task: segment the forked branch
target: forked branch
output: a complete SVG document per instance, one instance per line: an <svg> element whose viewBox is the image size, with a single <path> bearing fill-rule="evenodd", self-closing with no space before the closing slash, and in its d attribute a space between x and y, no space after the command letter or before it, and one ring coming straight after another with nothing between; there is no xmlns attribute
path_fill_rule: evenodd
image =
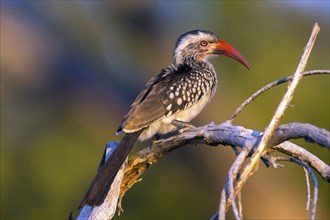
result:
<svg viewBox="0 0 330 220"><path fill-rule="evenodd" d="M157 162L171 152L181 147L202 144L213 146L223 145L224 146L231 146L238 156L228 172L227 180L221 194L221 199L218 212L212 219L225 219L226 213L231 204L235 215L236 219L242 219L242 208L240 203L236 204L235 199L250 175L257 169L260 157L267 166L271 165L274 167L283 166L277 162L284 161L289 161L297 163L302 166L312 178L314 185L314 196L311 216L311 220L315 218L316 203L317 197L317 180L312 170L313 169L320 174L325 181L330 182L330 167L317 157L305 149L290 142L287 140L302 138L309 142L313 142L330 150L330 132L309 124L293 123L278 126L281 118L289 105L296 87L303 76L322 74L330 74L330 70L316 70L303 72L320 27L315 24L312 34L302 56L296 71L293 75L281 79L271 83L259 90L244 102L225 123L218 125L211 123L204 126L186 130L168 138L153 143L152 146L145 148L133 155L129 157L127 163L125 163L118 174L118 180L122 182L117 184L111 188L105 201L101 208L90 209L94 216L101 216L105 219L111 219L115 211L112 207L116 207L118 198L119 215L122 211L121 202L125 194L133 185L141 180L141 176L149 167ZM264 92L285 82L291 82L269 125L264 133L239 126L233 126L231 123L243 109L257 97ZM285 157L272 156L273 152L280 152L287 156ZM250 162L245 163L248 157L251 157ZM309 204L310 196L308 196L307 204ZM90 214L88 219L93 219ZM307 183L309 189L309 180ZM240 151L235 148L240 148Z"/></svg>
<svg viewBox="0 0 330 220"><path fill-rule="evenodd" d="M194 146L200 144L204 144L210 146L236 146L242 149L241 153L243 158L242 152L244 152L244 156L248 155L250 150L260 141L261 136L256 136L257 131L252 130L239 126L234 126L228 123L217 125L211 122L210 124L185 131L169 138L161 140L129 157L128 161L125 168L124 175L120 188L120 192L118 206L120 212L122 210L121 201L126 193L135 183L139 182L142 174L150 167L155 164L169 153L182 147ZM330 132L309 124L292 123L280 126L276 130L270 142L271 143L278 143L278 140L286 140L299 137L330 149ZM281 152L290 157L298 159L307 164L320 174L325 181L330 182L330 167L316 156L304 149L292 143L287 141L269 148L276 152ZM298 132L295 130L302 131L308 130L312 132ZM269 161L270 164L274 164L274 161ZM108 197L113 193L109 192ZM267 160L267 156L263 157ZM226 207L226 202L223 206Z"/></svg>
<svg viewBox="0 0 330 220"><path fill-rule="evenodd" d="M247 181L250 176L258 169L259 161L262 154L266 151L275 130L279 124L281 119L283 116L285 111L289 105L293 97L293 95L299 83L303 76L302 74L306 66L309 56L311 52L317 36L320 29L317 23L316 23L313 28L311 35L307 44L304 50L297 68L295 74L294 72L293 78L276 111L265 131L263 136L251 159L248 163L244 168L242 172L234 190L229 189L229 198L231 198L227 200L227 207L232 203L233 210L236 219L240 219L235 203L235 197L241 190ZM229 181L234 181L234 178L236 178L235 174L233 174L233 179L229 179ZM240 170L242 168L240 167L234 169ZM230 172L227 176L231 176ZM233 163L232 167L236 165Z"/></svg>
<svg viewBox="0 0 330 220"><path fill-rule="evenodd" d="M243 102L227 120L228 123L232 123L234 120L244 109L246 107L254 100L259 96L265 92L276 86L280 85L284 83L292 81L294 75L289 75L291 76L288 76L272 82L260 89ZM330 74L330 70L312 70L310 71L306 71L302 73L302 75L303 77L316 75L325 74Z"/></svg>

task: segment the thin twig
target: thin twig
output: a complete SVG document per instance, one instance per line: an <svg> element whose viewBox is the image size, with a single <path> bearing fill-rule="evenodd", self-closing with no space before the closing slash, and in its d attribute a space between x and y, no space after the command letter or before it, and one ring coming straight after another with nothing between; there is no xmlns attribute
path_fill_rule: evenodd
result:
<svg viewBox="0 0 330 220"><path fill-rule="evenodd" d="M267 85L260 89L243 102L227 120L228 123L232 123L237 116L241 113L243 109L249 105L252 101L265 92L274 87L278 85L280 85L286 82L288 82L292 80L294 75L290 75L290 76L285 77L270 83ZM303 77L308 76L316 75L321 74L330 74L330 70L313 70L311 71L306 71L302 73Z"/></svg>
<svg viewBox="0 0 330 220"><path fill-rule="evenodd" d="M263 158L267 159L267 161L271 164L269 165L273 165L271 166L276 169L277 168L282 168L285 166L277 162L276 157L268 155L269 154L263 154Z"/></svg>
<svg viewBox="0 0 330 220"><path fill-rule="evenodd" d="M236 185L235 194L239 193L249 177L258 166L260 157L266 148L268 144L284 113L287 108L292 100L293 94L302 77L302 73L306 67L307 61L312 49L318 33L320 29L317 23L316 23L313 28L311 36L304 51L297 68L292 81L288 88L271 121L268 126L260 143L250 161L244 169L241 178Z"/></svg>
<svg viewBox="0 0 330 220"><path fill-rule="evenodd" d="M238 174L238 173L246 159L251 151L253 146L251 145L249 145L241 151L241 152L232 165L228 173L228 179L229 197L232 203L232 206L234 214L236 219L240 219L240 216L239 211L236 204L235 197L234 192L235 194L234 181Z"/></svg>
<svg viewBox="0 0 330 220"><path fill-rule="evenodd" d="M329 166L322 161L317 158L319 157L317 157L305 149L293 143L286 141L282 143L271 148L277 151L300 160L308 164L320 174L323 179L329 183L330 183L330 166Z"/></svg>
<svg viewBox="0 0 330 220"><path fill-rule="evenodd" d="M221 192L220 203L218 213L218 220L225 220L226 212L226 204L227 202L225 189L224 187Z"/></svg>
<svg viewBox="0 0 330 220"><path fill-rule="evenodd" d="M315 220L316 208L317 204L318 192L318 181L314 173L308 164L298 159L294 158L278 158L278 160L285 161L295 162L296 163L300 165L307 170L308 174L311 176L314 186L314 190L313 201L311 215L311 220Z"/></svg>
<svg viewBox="0 0 330 220"><path fill-rule="evenodd" d="M308 170L304 167L303 171L304 169L304 172L306 181L307 193L306 207L306 211L309 211L310 205L310 198L311 200L310 191L310 183L308 174Z"/></svg>
<svg viewBox="0 0 330 220"><path fill-rule="evenodd" d="M238 206L240 218L243 219L243 212L242 199L241 192L239 192L238 197L237 201L238 199Z"/></svg>

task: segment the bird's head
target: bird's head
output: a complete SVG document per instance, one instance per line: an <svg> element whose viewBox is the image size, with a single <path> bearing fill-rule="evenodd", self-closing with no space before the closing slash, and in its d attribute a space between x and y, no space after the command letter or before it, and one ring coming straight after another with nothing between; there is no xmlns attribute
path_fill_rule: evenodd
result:
<svg viewBox="0 0 330 220"><path fill-rule="evenodd" d="M247 68L250 69L249 65L247 61L240 52L228 43L223 40L219 39L217 35L212 32L208 31L194 30L181 35L178 39L175 46L174 55L174 62L177 64L193 61L205 61L210 58L216 55L222 54L232 58L238 61L242 64Z"/></svg>

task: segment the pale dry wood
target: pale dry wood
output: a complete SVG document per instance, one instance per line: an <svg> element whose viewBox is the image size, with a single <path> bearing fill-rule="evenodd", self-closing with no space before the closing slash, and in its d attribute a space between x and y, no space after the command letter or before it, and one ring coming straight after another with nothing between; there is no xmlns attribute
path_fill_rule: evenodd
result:
<svg viewBox="0 0 330 220"><path fill-rule="evenodd" d="M121 189L118 202L118 208L121 213L121 201L126 193L135 183L139 181L141 176L151 165L155 164L169 153L184 146L188 147L200 144L205 144L212 147L220 145L225 146L236 146L243 149L251 149L258 141L258 138L252 135L253 130L245 128L241 126L234 126L228 123L218 125L211 123L207 125L184 131L184 132L156 142L153 145L143 149L128 158L123 179L120 186ZM276 144L280 141L286 141L278 145L271 146L272 150L283 153L288 156L296 158L308 164L313 168L328 182L330 182L330 167L317 157L306 150L296 145L285 140L293 138L301 138L325 147L330 149L330 133L324 129L318 128L310 124L290 123L292 124L282 125L277 128L270 142ZM264 156L274 167L281 165L267 158L272 158L268 155ZM223 204L219 204L224 208L218 213L225 215L226 211L226 199ZM118 189L119 185L111 189L108 195L115 194L116 188ZM117 205L116 199L111 204ZM225 190L221 197L225 198ZM248 154L248 150L245 150L244 154ZM242 158L244 158L242 153Z"/></svg>
<svg viewBox="0 0 330 220"><path fill-rule="evenodd" d="M211 146L225 145L229 146L233 145L243 149L251 149L259 139L251 135L253 131L240 126L234 126L228 123L217 125L211 123L207 125L188 130L180 134L164 139L158 141L151 146L143 149L129 157L128 164L125 171L125 175L121 187L120 202L125 194L136 182L140 177L149 167L157 162L171 152L184 146L194 146L198 144L205 144ZM307 163L317 171L326 181L330 182L330 167L317 157L306 150L298 146L287 141L277 146L271 146L271 149L301 160ZM323 129L318 129L314 126L310 129L311 125L307 124L294 123L289 125L283 125L285 132L282 131L281 125L273 135L274 140L285 140L289 137L296 137L295 126L300 127L300 131L304 127L308 130L312 130L312 133L305 133L306 136L300 135L300 137L316 143L323 146L330 147L330 141L326 138L315 138L318 133L324 133L324 136L329 138L330 132L325 133ZM285 129L289 126L294 135L290 135L290 130ZM244 155L248 155L248 150L244 151ZM286 137L282 139L281 134ZM324 132L318 132L322 130Z"/></svg>
<svg viewBox="0 0 330 220"><path fill-rule="evenodd" d="M100 206L94 207L88 206L84 206L76 220L100 220L98 219L107 220L112 219L116 212L119 194L120 194L120 188L124 175L124 171L127 165L128 158L127 157L118 172L112 184L104 201ZM110 156L119 143L117 142L109 142L105 148L105 154L102 158L100 162L98 170L100 170L106 161Z"/></svg>
<svg viewBox="0 0 330 220"><path fill-rule="evenodd" d="M292 81L294 75L290 75L290 76L285 77L268 84L253 94L240 105L235 111L227 120L228 123L232 123L237 116L254 100L259 96L270 89L274 87L290 81ZM310 71L306 71L302 73L303 77L308 76L313 76L323 74L330 74L330 70L312 70Z"/></svg>
<svg viewBox="0 0 330 220"><path fill-rule="evenodd" d="M296 163L303 167L304 169L307 173L307 179L306 181L308 185L308 196L307 203L311 202L310 201L310 197L309 184L308 173L312 179L314 186L313 199L311 215L311 220L315 220L316 210L318 195L318 181L313 171L308 164L298 159L294 158L283 158L279 157L278 159L277 157L277 161L287 161ZM308 205L309 207L309 204Z"/></svg>
<svg viewBox="0 0 330 220"><path fill-rule="evenodd" d="M122 180L124 176L124 171L127 165L127 157L125 161L123 164L117 174L104 201L100 206L96 207L94 207L92 212L88 219L91 220L98 220L102 219L103 220L112 219L115 214L117 208L117 204L120 192L120 188Z"/></svg>
<svg viewBox="0 0 330 220"><path fill-rule="evenodd" d="M236 219L240 219L238 214L237 216L238 211L236 207L235 200L232 199L240 192L250 176L257 170L261 156L265 151L272 137L275 130L279 126L280 121L283 116L293 97L293 95L299 83L303 76L302 73L304 70L316 39L318 33L320 29L317 23L316 23L313 28L312 32L307 45L304 50L299 63L292 80L277 109L265 131L260 143L256 149L253 155L248 163L244 168L234 190L229 189L229 196L231 200L228 199L227 204L227 208L231 202ZM237 178L234 175L233 178ZM240 169L241 167L237 168Z"/></svg>
<svg viewBox="0 0 330 220"><path fill-rule="evenodd" d="M316 156L311 153L305 149L297 145L287 141L277 145L273 146L272 149L290 156L299 160L306 163L319 173L323 179L329 183L330 183L330 167Z"/></svg>
<svg viewBox="0 0 330 220"><path fill-rule="evenodd" d="M308 171L304 166L304 172L306 181L307 193L306 207L306 211L309 211L311 198L310 195L310 184Z"/></svg>

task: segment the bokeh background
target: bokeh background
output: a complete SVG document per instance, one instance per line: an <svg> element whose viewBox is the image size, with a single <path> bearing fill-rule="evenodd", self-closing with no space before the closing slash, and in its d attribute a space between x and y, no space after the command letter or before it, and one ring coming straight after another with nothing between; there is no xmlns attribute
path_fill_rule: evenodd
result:
<svg viewBox="0 0 330 220"><path fill-rule="evenodd" d="M1 6L1 163L1 219L65 219L71 210L75 210L94 176L106 142L120 140L115 131L127 109L149 78L172 61L172 51L177 37L184 32L194 29L206 29L215 32L242 52L253 66L250 73L237 62L222 56L213 60L220 82L217 94L203 112L193 121L193 125L203 125L212 121L220 123L227 119L239 104L255 91L270 82L293 73L315 22L319 23L321 29L306 69L329 69L329 1L120 1L2 1ZM148 170L142 183L136 184L123 200L124 214L114 219L209 219L218 208L220 192L230 165L236 157L229 147L188 146L174 152ZM243 211L246 219L309 219L310 213L305 211L306 187L303 170L298 165L285 163L285 169L261 168L250 178L243 190ZM329 92L330 85L329 76L321 75L303 79L285 116L281 123L295 122L310 123L329 130ZM261 96L240 115L235 124L262 131L267 125L287 86L282 85ZM329 184L319 178L320 183L317 219L329 219ZM329 151L313 144L298 141L297 143L311 151L329 164ZM141 143L134 150L144 148L148 143ZM234 217L229 210L229 218Z"/></svg>

